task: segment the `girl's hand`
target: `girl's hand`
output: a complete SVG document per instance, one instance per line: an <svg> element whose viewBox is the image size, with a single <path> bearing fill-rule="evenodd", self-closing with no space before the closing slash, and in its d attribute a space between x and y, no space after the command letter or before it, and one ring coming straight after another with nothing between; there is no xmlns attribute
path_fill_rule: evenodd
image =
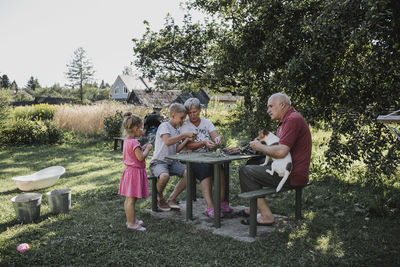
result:
<svg viewBox="0 0 400 267"><path fill-rule="evenodd" d="M145 149L147 149L149 151L153 149L153 148L152 144L148 143L149 144L145 144Z"/></svg>

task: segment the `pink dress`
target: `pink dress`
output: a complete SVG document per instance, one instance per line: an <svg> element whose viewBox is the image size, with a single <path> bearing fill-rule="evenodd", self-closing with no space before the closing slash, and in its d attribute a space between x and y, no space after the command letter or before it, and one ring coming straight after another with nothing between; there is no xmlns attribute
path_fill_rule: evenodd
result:
<svg viewBox="0 0 400 267"><path fill-rule="evenodd" d="M119 189L119 194L127 197L132 197L141 198L148 197L149 194L148 189L148 181L146 172L145 168L146 164L145 160L139 161L136 157L134 150L138 147L142 149L139 142L135 139L129 138L124 139L123 154L123 161L126 166L121 179Z"/></svg>

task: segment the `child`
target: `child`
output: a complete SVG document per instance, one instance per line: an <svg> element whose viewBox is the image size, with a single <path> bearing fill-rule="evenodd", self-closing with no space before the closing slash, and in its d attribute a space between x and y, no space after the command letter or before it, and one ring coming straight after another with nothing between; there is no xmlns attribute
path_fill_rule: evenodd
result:
<svg viewBox="0 0 400 267"><path fill-rule="evenodd" d="M169 107L170 115L170 119L168 122L164 122L160 124L156 133L155 146L155 150L152 158L150 162L150 169L154 176L159 178L157 182L158 206L159 210L164 211L169 211L172 209L180 209L175 200L176 198L186 187L186 165L178 161L164 159L166 156L175 154L181 150L185 146L188 141L193 141L195 135L190 132L180 134L178 127L182 126L187 114L185 107L181 104L175 103ZM182 178L178 183L167 201L166 202L163 196L163 192L169 180L171 174ZM185 140L179 144L178 144L181 140Z"/></svg>
<svg viewBox="0 0 400 267"><path fill-rule="evenodd" d="M148 197L148 181L145 169L146 165L145 159L149 153L153 148L151 144L147 144L141 147L139 142L135 138L140 137L143 133L143 123L141 119L130 112L125 112L124 115L123 127L128 137L124 139L123 154L123 161L126 166L122 176L118 193L126 197L125 199L124 206L127 220L126 224L126 228L141 231L147 230L142 225L143 221L139 220L135 218L135 205L137 198Z"/></svg>

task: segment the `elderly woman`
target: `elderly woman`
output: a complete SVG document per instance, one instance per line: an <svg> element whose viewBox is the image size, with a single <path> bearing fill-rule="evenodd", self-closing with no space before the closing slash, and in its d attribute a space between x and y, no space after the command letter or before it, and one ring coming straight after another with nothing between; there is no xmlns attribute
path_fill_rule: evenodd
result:
<svg viewBox="0 0 400 267"><path fill-rule="evenodd" d="M197 134L196 139L192 142L188 142L185 149L197 152L205 152L216 147L216 146L221 144L221 137L212 122L204 117L200 117L201 107L199 99L195 98L189 98L184 104L185 107L188 113L189 118L185 120L184 125L180 128L181 133L190 132ZM192 166L194 176L199 179L203 197L208 208L203 213L211 218L214 218L214 207L212 195L212 184L213 168L211 164L193 163ZM232 208L224 200L224 181L223 172L221 172L221 190L220 194L221 200L221 212L220 216L223 217L223 213L227 213L232 212Z"/></svg>

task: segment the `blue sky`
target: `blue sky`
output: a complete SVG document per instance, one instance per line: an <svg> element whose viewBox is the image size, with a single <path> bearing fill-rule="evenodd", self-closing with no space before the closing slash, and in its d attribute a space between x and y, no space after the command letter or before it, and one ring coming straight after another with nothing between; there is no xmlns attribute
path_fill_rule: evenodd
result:
<svg viewBox="0 0 400 267"><path fill-rule="evenodd" d="M42 86L50 86L56 83L63 85L68 82L64 76L67 69L66 64L71 61L74 50L82 46L91 60L95 70L95 79L99 83L103 80L111 84L122 71L125 66L129 66L133 58L132 46L133 48L132 38L140 38L145 31L144 20L150 21L151 30L158 30L163 26L167 13L171 14L179 24L182 20L184 12L179 6L180 0L39 0L0 0L0 75L7 74L11 81L15 80L19 87L24 87L31 76L37 78ZM200 18L200 14L194 14L194 18Z"/></svg>

